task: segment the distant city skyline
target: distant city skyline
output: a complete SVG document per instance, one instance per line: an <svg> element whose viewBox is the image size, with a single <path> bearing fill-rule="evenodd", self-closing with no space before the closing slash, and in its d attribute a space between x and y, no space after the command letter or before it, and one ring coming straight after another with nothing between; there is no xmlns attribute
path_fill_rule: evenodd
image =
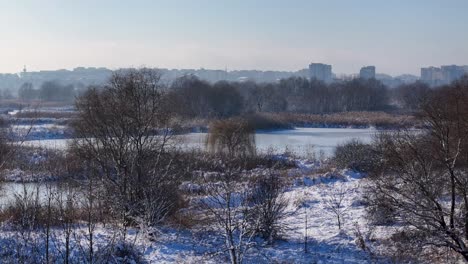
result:
<svg viewBox="0 0 468 264"><path fill-rule="evenodd" d="M0 72L0 74L17 74L30 73L51 72L92 70L108 70L113 71L122 69L137 68L145 67L167 71L201 71L232 72L257 72L294 73L304 72L304 76L318 78L316 79L329 81L334 77L339 79L340 76L358 78L360 77L366 79L374 78L378 75L387 75L392 77L396 77L410 75L423 79L440 79L442 75L441 70L445 69L446 75L449 68L452 71L457 71L454 77L447 78L451 81L465 74L468 74L468 65L457 65L453 64L441 65L430 65L426 67L420 67L419 72L415 74L409 73L403 73L396 75L392 75L385 72L376 71L377 67L373 65L362 66L358 72L346 73L338 73L333 70L333 66L322 62L313 62L306 67L294 70L286 70L282 69L274 70L248 69L228 69L227 67L223 69L213 69L201 67L199 68L177 68L149 67L145 65L137 67L131 67L112 68L101 66L78 66L73 68L69 68L32 70L28 70L28 68L25 64L20 71L8 73L9 72ZM428 77L428 70L431 70L430 77ZM328 75L328 77L324 77L322 76Z"/></svg>
<svg viewBox="0 0 468 264"><path fill-rule="evenodd" d="M358 74L344 75L334 74L332 65L322 63L312 62L308 68L297 71L269 71L247 70L233 71L202 69L166 69L160 68L163 83L169 84L178 78L187 75L192 75L196 76L200 79L213 83L224 80L237 82L254 81L260 83L265 82L272 83L292 77L299 77L311 79L316 79L327 83L348 81L356 78L369 79L376 79L389 88L394 88L404 84L408 84L413 83L419 80L433 87L448 84L462 77L463 75L468 73L468 66L464 65L442 65L439 67L427 67L421 68L421 79L419 76L407 74L396 76L391 76L380 73L376 74L376 67L372 65L363 66ZM101 85L109 79L113 71L109 69L101 67L93 67L91 68L79 67L72 70L38 71L28 71L26 68L22 73L6 74L0 73L0 92L10 95L16 95L19 89L25 85L35 88L40 87L45 83L50 81L60 83L63 85L71 85L77 89L82 89L91 85Z"/></svg>
<svg viewBox="0 0 468 264"><path fill-rule="evenodd" d="M269 70L297 71L316 61L332 65L334 73L357 74L364 65L376 65L378 73L386 73L394 76L407 73L419 76L420 68L435 65L468 65L468 35L464 34L468 19L468 0L421 0L407 1L361 0L358 5L353 1L324 0L320 1L302 0L282 1L278 0L238 1L181 0L165 1L136 0L132 1L50 0L38 1L32 0L16 1L0 0L0 73L18 73L26 65L30 71L66 69L82 66L106 67L112 69L143 66L181 69L188 68L192 69Z"/></svg>

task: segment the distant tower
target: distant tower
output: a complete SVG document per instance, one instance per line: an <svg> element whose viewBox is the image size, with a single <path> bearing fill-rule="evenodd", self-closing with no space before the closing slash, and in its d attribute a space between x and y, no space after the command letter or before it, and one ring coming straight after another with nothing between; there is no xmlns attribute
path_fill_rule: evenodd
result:
<svg viewBox="0 0 468 264"><path fill-rule="evenodd" d="M332 66L330 65L319 63L311 63L309 66L309 75L311 79L316 79L328 83L332 82Z"/></svg>
<svg viewBox="0 0 468 264"><path fill-rule="evenodd" d="M376 70L375 66L364 66L366 67L362 67L360 71L359 77L363 79L375 79L376 71Z"/></svg>
<svg viewBox="0 0 468 264"><path fill-rule="evenodd" d="M20 77L25 78L27 73L27 69L25 64L23 68L23 69L20 75Z"/></svg>

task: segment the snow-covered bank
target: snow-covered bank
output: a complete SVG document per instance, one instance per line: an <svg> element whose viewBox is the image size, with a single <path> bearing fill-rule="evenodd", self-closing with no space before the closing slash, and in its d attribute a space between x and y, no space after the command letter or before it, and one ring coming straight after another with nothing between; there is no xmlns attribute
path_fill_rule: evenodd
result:
<svg viewBox="0 0 468 264"><path fill-rule="evenodd" d="M365 205L362 201L362 186L367 181L361 175L347 171L320 174L314 173L318 164L299 161L302 165L287 177L293 177L293 185L285 191L285 195L288 200L287 217L281 221L286 228L281 240L276 241L270 246L260 239L256 239L246 254L245 263L369 263L384 261L376 255L378 248L369 243L367 248L372 248L372 254L358 245L359 239L356 235L357 228L365 235L370 231L365 215ZM156 229L131 229L127 231L126 240L142 253L142 258L149 263L216 263L229 261L223 252L224 240L222 233L201 223L189 228L179 225L176 222ZM7 257L16 254L36 254L35 249L44 252L44 233L37 231L30 235L28 242L24 242L21 237L7 226L2 226L0 241L1 248L0 255ZM99 225L94 232L94 252L101 252L109 246L119 244L119 230ZM72 243L72 256L74 261L82 260L87 257L82 250L88 247L87 230L84 224L75 226L76 239ZM343 203L343 224L340 231L335 216L328 208L328 200L339 191L346 191ZM51 251L58 260L61 256L58 247L64 244L64 233L55 229L52 238L56 240L50 243ZM393 229L389 227L373 234L373 239L387 235ZM15 252L22 243L29 244L29 251ZM307 232L307 252L304 243Z"/></svg>
<svg viewBox="0 0 468 264"><path fill-rule="evenodd" d="M65 139L72 138L72 134L71 130L68 126L55 124L56 123L46 123L42 124L21 124L23 125L17 124L12 126L12 138L19 140L40 140L61 139Z"/></svg>

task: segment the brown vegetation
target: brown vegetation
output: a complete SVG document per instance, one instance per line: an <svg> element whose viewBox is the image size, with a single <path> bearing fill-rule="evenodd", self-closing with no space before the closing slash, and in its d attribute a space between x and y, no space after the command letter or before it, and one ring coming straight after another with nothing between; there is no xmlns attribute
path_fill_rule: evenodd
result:
<svg viewBox="0 0 468 264"><path fill-rule="evenodd" d="M256 130L291 129L295 127L340 128L348 128L346 127L359 128L375 127L379 129L418 128L422 127L423 123L414 115L397 114L382 112L343 112L327 114L308 114L281 112L281 113L265 113L245 114L241 118L245 120ZM199 128L204 129L208 127L210 123L210 119L202 119L193 119L180 121L183 126L185 131L189 131L195 128Z"/></svg>
<svg viewBox="0 0 468 264"><path fill-rule="evenodd" d="M258 114L262 117L272 121L272 123L282 126L315 127L366 127L373 126L382 129L392 129L406 127L418 127L422 125L415 117L406 115L398 115L381 112L339 112L341 113L323 114L320 115L316 114L305 114L283 113L266 113Z"/></svg>
<svg viewBox="0 0 468 264"><path fill-rule="evenodd" d="M250 156L254 155L256 151L255 138L255 129L245 120L237 118L235 119L221 120L213 122L210 126L206 144L209 151L213 153L217 153L226 154L230 156Z"/></svg>

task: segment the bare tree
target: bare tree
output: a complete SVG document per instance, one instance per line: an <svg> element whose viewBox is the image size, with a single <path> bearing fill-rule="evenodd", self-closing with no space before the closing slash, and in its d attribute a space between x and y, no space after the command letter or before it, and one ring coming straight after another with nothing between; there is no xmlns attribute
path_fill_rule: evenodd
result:
<svg viewBox="0 0 468 264"><path fill-rule="evenodd" d="M85 238L88 244L87 248L82 250L86 258L89 263L95 263L95 244L94 240L95 230L99 220L104 222L104 219L100 218L100 214L99 211L103 209L100 206L100 200L105 200L101 197L101 193L103 190L102 185L99 180L98 173L100 172L96 171L96 166L90 166L87 164L82 164L85 168L85 179L81 181L81 192L78 194L82 195L80 201L81 211L83 212L85 219L86 232L85 233Z"/></svg>
<svg viewBox="0 0 468 264"><path fill-rule="evenodd" d="M60 254L62 258L64 263L68 264L72 261L71 257L71 253L73 249L72 239L73 239L75 231L75 225L77 209L76 210L78 197L76 190L67 184L57 193L55 201L57 205L57 211L59 218L60 222L60 226L62 231L59 235L63 235L64 241L63 248L59 247ZM55 238L55 241L60 241L60 238Z"/></svg>
<svg viewBox="0 0 468 264"><path fill-rule="evenodd" d="M223 173L217 173L215 178L206 179L205 186L207 195L204 199L200 201L200 208L207 212L209 217L213 220L221 231L225 239L225 250L229 253L230 263L235 264L242 263L247 252L253 245L252 240L256 234L259 224L259 218L253 219L250 217L257 216L251 213L252 208L248 206L248 200L249 194L241 179L241 169L230 166L227 163Z"/></svg>
<svg viewBox="0 0 468 264"><path fill-rule="evenodd" d="M168 109L164 86L161 81L161 76L158 71L147 69L117 71L105 86L91 89L85 94L77 99L76 107L79 113L77 122L73 126L78 139L74 141L72 148L76 155L97 165L101 173L100 180L104 183L110 203L109 204L116 217L120 218L125 226L143 218L147 219L151 225L160 222L175 205L177 198L174 180L175 173L172 165L173 159L168 150L171 143L171 114ZM163 203L155 206L155 203Z"/></svg>
<svg viewBox="0 0 468 264"><path fill-rule="evenodd" d="M192 75L187 75L175 80L171 87L171 98L177 106L176 112L183 116L188 117L217 118L226 118L239 115L243 111L244 103L243 98L238 90L238 84L222 81L213 84L203 81Z"/></svg>
<svg viewBox="0 0 468 264"><path fill-rule="evenodd" d="M324 197L325 207L328 211L336 217L339 230L341 230L342 226L344 223L344 218L347 208L345 205L345 199L349 192L347 188L341 185L342 186L334 186L329 188L329 196Z"/></svg>
<svg viewBox="0 0 468 264"><path fill-rule="evenodd" d="M268 241L268 243L271 243L281 235L285 228L281 220L287 216L286 212L286 208L288 204L288 201L283 194L285 186L285 182L280 179L281 175L270 170L266 175L259 176L254 182L249 198L249 200L253 207L250 218L254 221L258 221L258 228L257 232L260 236Z"/></svg>
<svg viewBox="0 0 468 264"><path fill-rule="evenodd" d="M430 87L426 84L419 81L414 83L402 85L395 89L396 97L397 102L403 107L408 110L412 111L416 111L421 109L422 105L427 98L431 91Z"/></svg>
<svg viewBox="0 0 468 264"><path fill-rule="evenodd" d="M376 193L396 210L399 217L407 224L413 228L412 232L419 232L417 236L423 244L439 247L447 247L460 254L466 261L468 258L468 164L468 80L464 79L448 87L443 88L431 94L430 98L423 106L422 118L425 122L426 129L417 133L410 131L401 131L391 134L382 135L378 141L379 147L382 151L384 167L373 179L373 187L371 191Z"/></svg>

